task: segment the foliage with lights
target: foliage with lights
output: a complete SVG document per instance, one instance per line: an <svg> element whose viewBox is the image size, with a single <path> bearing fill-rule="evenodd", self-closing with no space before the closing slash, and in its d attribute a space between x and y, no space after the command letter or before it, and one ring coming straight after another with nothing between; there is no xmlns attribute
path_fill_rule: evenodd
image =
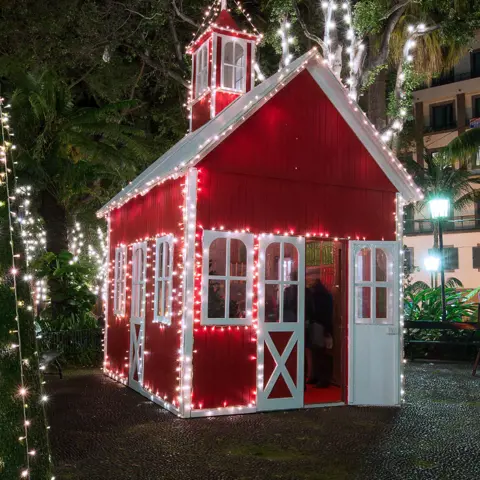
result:
<svg viewBox="0 0 480 480"><path fill-rule="evenodd" d="M46 480L53 479L48 436L48 429L45 411L45 403L49 400L44 389L34 321L34 305L30 287L31 277L28 273L27 266L30 256L31 238L25 234L23 219L29 204L25 201L19 203L23 189L18 187L15 170L13 132L9 125L9 117L0 98L1 131L0 158L1 167L0 178L0 225L4 234L0 259L0 265L3 281L0 285L0 293L2 309L0 316L0 411L0 477L5 478L36 478Z"/></svg>

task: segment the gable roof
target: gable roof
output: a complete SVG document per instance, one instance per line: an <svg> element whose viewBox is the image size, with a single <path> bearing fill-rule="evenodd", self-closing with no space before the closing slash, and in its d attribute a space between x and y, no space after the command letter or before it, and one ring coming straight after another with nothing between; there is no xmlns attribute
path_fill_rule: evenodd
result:
<svg viewBox="0 0 480 480"><path fill-rule="evenodd" d="M235 30L240 30L237 24L229 12L225 9L220 11L220 13L213 22L214 26L229 28Z"/></svg>
<svg viewBox="0 0 480 480"><path fill-rule="evenodd" d="M390 149L383 143L378 132L357 104L348 97L348 92L329 68L315 48L308 52L257 86L249 92L239 97L216 116L199 129L188 134L150 166L97 212L97 216L102 217L110 210L121 206L135 196L145 194L156 185L185 174L187 169L195 165L288 83L302 71L307 69L316 82L369 152L391 182L401 194L407 202L423 199L423 193L415 184L412 178Z"/></svg>

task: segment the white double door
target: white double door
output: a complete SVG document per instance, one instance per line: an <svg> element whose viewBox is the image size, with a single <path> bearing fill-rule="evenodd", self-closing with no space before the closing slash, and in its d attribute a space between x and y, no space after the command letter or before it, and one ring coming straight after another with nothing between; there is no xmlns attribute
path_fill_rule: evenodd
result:
<svg viewBox="0 0 480 480"><path fill-rule="evenodd" d="M401 369L400 330L400 267L401 263L399 242L368 242L350 241L349 246L349 364L348 403L355 405L371 405L392 406L400 404L401 383L400 374Z"/></svg>
<svg viewBox="0 0 480 480"><path fill-rule="evenodd" d="M291 409L303 407L304 395L304 305L305 283L305 238L268 235L260 237L259 246L258 318L257 385L257 409L261 411Z"/></svg>

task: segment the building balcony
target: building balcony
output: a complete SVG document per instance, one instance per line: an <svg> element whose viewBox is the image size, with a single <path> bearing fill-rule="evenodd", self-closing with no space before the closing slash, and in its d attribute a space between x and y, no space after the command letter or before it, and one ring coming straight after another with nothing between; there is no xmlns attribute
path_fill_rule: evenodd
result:
<svg viewBox="0 0 480 480"><path fill-rule="evenodd" d="M443 228L444 232L454 233L459 232L480 230L480 216L470 215L464 216L456 216L443 222ZM407 219L404 223L404 235L424 235L433 233L433 227L434 223L428 219L423 219L415 220Z"/></svg>
<svg viewBox="0 0 480 480"><path fill-rule="evenodd" d="M457 74L453 74L453 71L448 73L432 79L431 87L434 87L453 83L471 79L471 78L475 78L479 77L478 72L465 72ZM428 85L425 84L422 88L428 88Z"/></svg>
<svg viewBox="0 0 480 480"><path fill-rule="evenodd" d="M432 125L426 126L424 128L424 133L426 134L434 132L438 132L454 130L458 127L456 122L452 122L452 123L438 125L430 126Z"/></svg>

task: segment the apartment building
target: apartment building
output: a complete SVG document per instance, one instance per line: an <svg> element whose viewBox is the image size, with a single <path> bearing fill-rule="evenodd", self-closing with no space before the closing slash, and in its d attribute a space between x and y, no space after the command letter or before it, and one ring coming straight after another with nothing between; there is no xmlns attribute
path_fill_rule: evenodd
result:
<svg viewBox="0 0 480 480"><path fill-rule="evenodd" d="M451 71L434 80L429 88L420 89L414 93L415 129L415 160L423 165L424 155L432 155L460 134L471 128L480 127L480 31L470 50ZM466 210L451 212L451 217L445 222L444 233L445 256L444 261L447 277L455 277L461 280L465 287L472 288L480 286L480 200ZM431 251L433 243L433 225L427 212L416 212L412 209L407 209L405 224L405 244L408 248L406 260L410 268L417 267L418 271L412 273L414 280L430 281L430 274L425 270L424 261ZM480 153L472 158L468 167L473 175L480 175Z"/></svg>

